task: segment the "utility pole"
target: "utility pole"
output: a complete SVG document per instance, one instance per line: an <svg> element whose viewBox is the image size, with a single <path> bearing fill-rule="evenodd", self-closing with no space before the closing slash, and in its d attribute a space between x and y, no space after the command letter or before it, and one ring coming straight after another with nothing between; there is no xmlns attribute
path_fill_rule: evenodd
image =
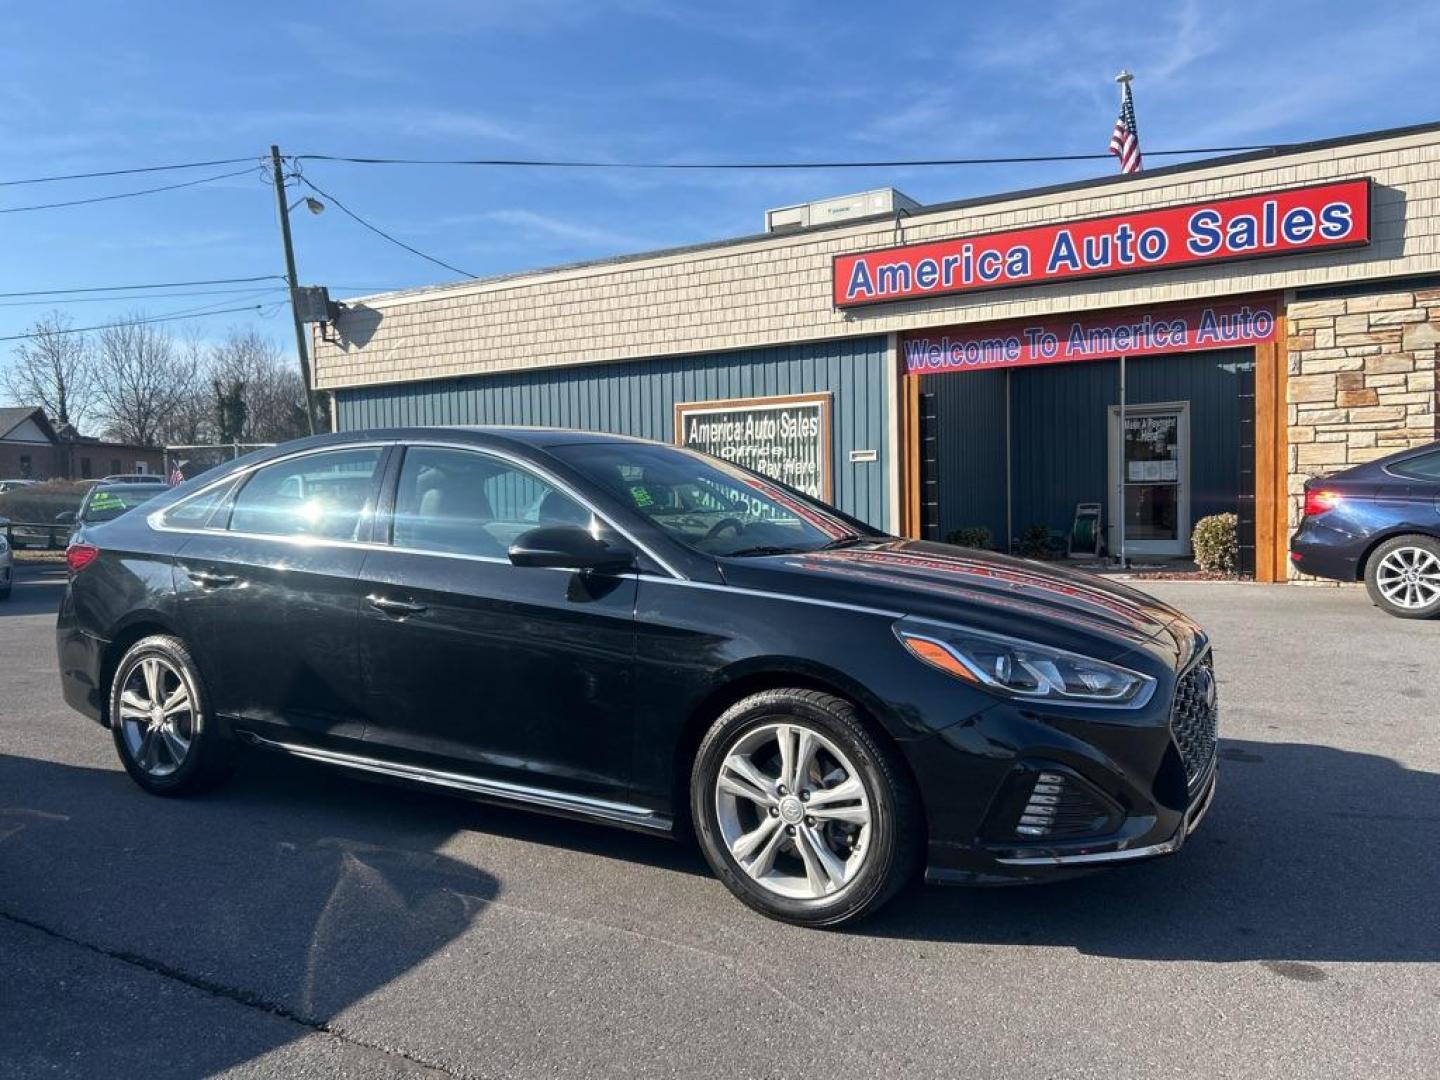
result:
<svg viewBox="0 0 1440 1080"><path fill-rule="evenodd" d="M296 292L298 284L286 196L282 159L278 145L271 145L271 154L276 202L285 260L286 278L290 293L290 304L296 340L296 346L305 393L306 413L309 430L312 435L316 433L316 415L313 397L306 335L296 304Z"/></svg>

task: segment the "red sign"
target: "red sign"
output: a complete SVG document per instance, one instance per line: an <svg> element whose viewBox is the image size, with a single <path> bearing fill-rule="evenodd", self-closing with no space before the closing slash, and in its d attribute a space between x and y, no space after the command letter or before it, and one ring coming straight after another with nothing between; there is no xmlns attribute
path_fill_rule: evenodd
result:
<svg viewBox="0 0 1440 1080"><path fill-rule="evenodd" d="M909 374L987 370L1152 355L1252 345L1274 340L1278 330L1273 302L1252 300L1200 305L1173 305L1127 312L1051 317L979 326L913 332L902 335L901 346Z"/></svg>
<svg viewBox="0 0 1440 1080"><path fill-rule="evenodd" d="M833 264L833 302L840 307L1151 270L1364 245L1370 241L1370 179L1362 179L1213 200L1198 203L837 256Z"/></svg>

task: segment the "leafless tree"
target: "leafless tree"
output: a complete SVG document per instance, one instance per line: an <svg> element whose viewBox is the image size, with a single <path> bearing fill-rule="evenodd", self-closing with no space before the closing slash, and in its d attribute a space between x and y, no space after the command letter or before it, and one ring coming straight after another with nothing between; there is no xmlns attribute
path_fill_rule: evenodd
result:
<svg viewBox="0 0 1440 1080"><path fill-rule="evenodd" d="M274 342L252 330L232 329L222 341L211 350L206 383L227 388L239 387L245 422L239 437L244 442L278 442L308 434L303 386L297 371Z"/></svg>
<svg viewBox="0 0 1440 1080"><path fill-rule="evenodd" d="M84 334L74 332L69 317L53 311L30 328L31 337L16 348L10 365L3 373L3 385L16 404L41 406L54 423L79 425L92 406L94 364L90 343Z"/></svg>
<svg viewBox="0 0 1440 1080"><path fill-rule="evenodd" d="M215 418L208 377L209 355L210 345L200 336L192 331L175 341L175 348L183 366L196 373L183 394L173 405L167 416L162 420L160 433L165 445L200 445L215 441Z"/></svg>
<svg viewBox="0 0 1440 1080"><path fill-rule="evenodd" d="M194 391L198 381L194 354L176 347L175 339L162 328L144 322L144 316L136 314L126 321L100 330L96 368L96 415L103 424L107 438L144 445L159 445L177 411Z"/></svg>

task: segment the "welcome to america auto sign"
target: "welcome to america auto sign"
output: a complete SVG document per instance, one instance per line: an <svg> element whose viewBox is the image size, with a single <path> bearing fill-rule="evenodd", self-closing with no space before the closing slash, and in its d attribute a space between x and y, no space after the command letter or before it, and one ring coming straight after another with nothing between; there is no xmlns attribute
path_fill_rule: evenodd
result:
<svg viewBox="0 0 1440 1080"><path fill-rule="evenodd" d="M1075 279L1364 245L1370 242L1370 178L1366 178L1234 197L1022 229L1011 230L837 256L833 265L833 303L839 308L996 288L1044 284Z"/></svg>

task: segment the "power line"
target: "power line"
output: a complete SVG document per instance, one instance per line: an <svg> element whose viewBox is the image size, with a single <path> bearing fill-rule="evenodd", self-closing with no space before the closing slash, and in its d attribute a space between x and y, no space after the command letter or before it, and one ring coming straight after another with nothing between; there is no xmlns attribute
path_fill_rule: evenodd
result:
<svg viewBox="0 0 1440 1080"><path fill-rule="evenodd" d="M84 327L69 327L46 332L56 334L70 334L90 332L126 326L155 324L202 317L242 312L259 312L268 305L254 304L245 306L209 310L183 311L160 316L131 319L116 323L101 324ZM16 335L0 336L0 342L26 340L44 335L30 333Z"/></svg>
<svg viewBox="0 0 1440 1080"><path fill-rule="evenodd" d="M259 155L251 157L242 157L172 164L163 164L89 172L7 180L0 181L0 187L5 187L108 177L231 165L252 161L260 163Z"/></svg>
<svg viewBox="0 0 1440 1080"><path fill-rule="evenodd" d="M293 160L372 165L451 166L575 169L690 170L791 170L909 168L984 165L1053 163L1111 159L1112 154L1100 153L961 158L812 162L759 161L755 162L629 162L551 159L436 159L368 157L316 154L294 155ZM1147 158L1276 150L1277 144L1146 151Z"/></svg>
<svg viewBox="0 0 1440 1080"><path fill-rule="evenodd" d="M327 199L348 216L364 227L392 243L430 262L470 279L477 279L478 275L463 270L426 253L392 236L355 213L334 196L323 190L298 172L295 177L323 198Z"/></svg>
<svg viewBox="0 0 1440 1080"><path fill-rule="evenodd" d="M0 214L7 214L69 207L118 200L187 188L210 183L251 173L254 169L249 168L215 175L195 180L145 189L74 200L24 206L0 208Z"/></svg>
<svg viewBox="0 0 1440 1080"><path fill-rule="evenodd" d="M133 296L87 296L53 299L36 299L13 301L0 301L0 308L29 307L91 303L114 303L138 300L147 301L153 299L229 295L256 294L254 289L237 288L229 289L149 293ZM285 286L281 285L263 291L267 295L273 292L285 290Z"/></svg>
<svg viewBox="0 0 1440 1080"><path fill-rule="evenodd" d="M258 275L258 276L135 284L67 288L11 292L0 292L0 298L67 295L71 294L101 292L110 292L217 285L242 284L273 280L285 280L281 274Z"/></svg>

